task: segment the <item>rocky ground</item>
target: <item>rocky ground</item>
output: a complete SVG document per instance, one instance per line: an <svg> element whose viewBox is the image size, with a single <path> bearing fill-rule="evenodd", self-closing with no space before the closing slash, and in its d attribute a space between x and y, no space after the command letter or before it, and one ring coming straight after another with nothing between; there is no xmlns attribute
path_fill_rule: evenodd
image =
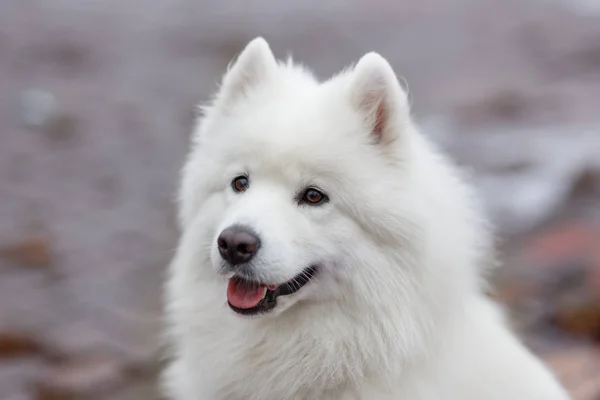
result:
<svg viewBox="0 0 600 400"><path fill-rule="evenodd" d="M0 5L0 320L0 398L8 400L107 399L136 400L158 398L154 390L161 274L176 242L172 198L196 103L207 98L228 62L253 35L264 34L280 57L290 51L324 78L372 49L385 55L408 82L416 117L425 130L470 171L499 229L499 250L505 265L494 277L497 286L492 294L509 306L517 327L534 349L545 357L578 400L600 399L600 38L600 8L595 0L491 0L357 1L292 0L285 3L232 1L174 0L165 3L128 0L3 0Z"/></svg>

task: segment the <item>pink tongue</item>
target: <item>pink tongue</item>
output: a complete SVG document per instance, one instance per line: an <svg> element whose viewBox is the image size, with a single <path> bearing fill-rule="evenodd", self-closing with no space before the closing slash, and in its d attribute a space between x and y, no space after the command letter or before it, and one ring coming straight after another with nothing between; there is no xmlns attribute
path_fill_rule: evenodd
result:
<svg viewBox="0 0 600 400"><path fill-rule="evenodd" d="M233 279L230 279L228 284L227 295L229 303L235 307L242 309L248 309L257 306L259 302L263 299L266 287L263 285L252 285L252 287L247 286L245 282Z"/></svg>

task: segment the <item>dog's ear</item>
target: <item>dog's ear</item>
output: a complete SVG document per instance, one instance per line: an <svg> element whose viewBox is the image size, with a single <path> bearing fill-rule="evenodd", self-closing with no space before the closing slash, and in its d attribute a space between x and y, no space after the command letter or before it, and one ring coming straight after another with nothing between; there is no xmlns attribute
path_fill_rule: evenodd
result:
<svg viewBox="0 0 600 400"><path fill-rule="evenodd" d="M353 107L363 116L373 138L376 143L389 143L395 140L404 127L409 121L409 107L407 95L401 86L390 64L380 55L372 52L363 56L356 65L352 74L352 81L350 91L350 96Z"/></svg>
<svg viewBox="0 0 600 400"><path fill-rule="evenodd" d="M224 77L222 82L221 101L225 104L230 104L241 97L245 96L247 92L264 82L273 72L277 66L277 62L268 44L265 39L261 37L257 37L248 43L244 50L240 54L230 67Z"/></svg>

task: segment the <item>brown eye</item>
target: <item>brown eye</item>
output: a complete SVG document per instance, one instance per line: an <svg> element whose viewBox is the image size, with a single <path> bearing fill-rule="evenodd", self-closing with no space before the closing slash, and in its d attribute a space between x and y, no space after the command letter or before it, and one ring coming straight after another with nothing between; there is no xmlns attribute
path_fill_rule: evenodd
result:
<svg viewBox="0 0 600 400"><path fill-rule="evenodd" d="M243 192L247 190L249 186L249 182L247 177L245 176L240 176L235 178L232 182L232 187L235 192Z"/></svg>
<svg viewBox="0 0 600 400"><path fill-rule="evenodd" d="M313 188L308 188L304 193L302 197L302 202L303 202L310 205L318 205L328 200L327 196L318 190Z"/></svg>

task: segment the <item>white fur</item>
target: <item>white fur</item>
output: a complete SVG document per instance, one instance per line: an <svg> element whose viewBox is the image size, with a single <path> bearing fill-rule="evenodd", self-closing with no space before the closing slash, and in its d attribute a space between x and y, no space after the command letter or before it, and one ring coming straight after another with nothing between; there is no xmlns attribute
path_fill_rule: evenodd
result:
<svg viewBox="0 0 600 400"><path fill-rule="evenodd" d="M418 132L411 121L407 97L386 60L374 53L367 54L353 67L323 83L292 62L278 64L263 38L253 39L227 73L213 103L204 109L183 174L180 201L181 238L166 288L167 337L172 357L164 376L164 387L171 400L382 400L386 399L425 400L443 399L556 400L569 398L550 372L520 343L508 328L498 307L484 295L486 265L492 257L490 234L476 201L455 167ZM224 227L240 223L251 226L260 236L263 243L253 267L263 281L285 282L310 265L319 265L319 275L295 294L279 298L276 310L260 317L242 317L226 306L227 277L222 272L215 239ZM312 184L329 194L330 202L316 207L297 204L296 194ZM229 183L242 172L249 175L250 187L245 193L234 193Z"/></svg>

